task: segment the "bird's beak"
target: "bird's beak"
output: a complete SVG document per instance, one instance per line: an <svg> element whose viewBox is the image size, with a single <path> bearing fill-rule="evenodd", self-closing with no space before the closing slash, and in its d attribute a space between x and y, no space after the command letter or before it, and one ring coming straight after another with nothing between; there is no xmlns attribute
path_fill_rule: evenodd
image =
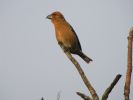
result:
<svg viewBox="0 0 133 100"><path fill-rule="evenodd" d="M52 19L52 15L49 15L45 18L49 19Z"/></svg>

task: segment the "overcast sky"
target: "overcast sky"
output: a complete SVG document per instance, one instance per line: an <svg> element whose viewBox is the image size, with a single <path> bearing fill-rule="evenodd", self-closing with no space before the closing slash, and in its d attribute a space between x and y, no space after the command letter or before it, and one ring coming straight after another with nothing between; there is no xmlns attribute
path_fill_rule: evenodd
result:
<svg viewBox="0 0 133 100"><path fill-rule="evenodd" d="M39 100L43 96L47 100L56 100L57 93L61 90L61 96L60 100L81 100L80 96L77 96L75 92L79 91L89 95L89 93L87 89L83 83L76 69L66 56L62 51L58 45L55 37L54 28L50 20L46 19L46 16L54 11L59 11L63 13L67 21L72 25L76 32L79 38L84 53L93 59L93 62L88 65L81 58L77 56L73 55L78 61L81 65L87 76L97 92L100 97L118 73L123 75L122 77L109 96L109 100L124 100L123 92L124 84L127 62L127 38L129 30L133 25L133 0L0 0L0 100ZM130 96L133 100L133 82L130 88L132 88Z"/></svg>

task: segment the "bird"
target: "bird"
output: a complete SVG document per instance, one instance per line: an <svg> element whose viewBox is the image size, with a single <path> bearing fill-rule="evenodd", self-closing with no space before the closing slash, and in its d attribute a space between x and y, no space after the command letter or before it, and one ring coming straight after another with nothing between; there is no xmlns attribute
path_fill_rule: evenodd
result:
<svg viewBox="0 0 133 100"><path fill-rule="evenodd" d="M75 54L79 56L87 63L90 63L88 62L92 61L92 59L86 56L82 51L81 45L78 37L76 33L72 27L66 20L64 16L61 12L57 11L53 12L45 18L50 19L54 26L55 30L56 38L59 44L62 44L65 48L65 50L70 52L71 54Z"/></svg>

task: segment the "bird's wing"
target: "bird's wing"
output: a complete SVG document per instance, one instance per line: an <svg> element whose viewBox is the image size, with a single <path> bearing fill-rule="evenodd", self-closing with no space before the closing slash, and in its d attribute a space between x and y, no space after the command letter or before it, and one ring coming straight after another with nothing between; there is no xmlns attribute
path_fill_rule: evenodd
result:
<svg viewBox="0 0 133 100"><path fill-rule="evenodd" d="M79 41L78 37L72 26L69 24L71 30L74 34L76 37L78 44L79 47L82 52L82 50L81 45Z"/></svg>

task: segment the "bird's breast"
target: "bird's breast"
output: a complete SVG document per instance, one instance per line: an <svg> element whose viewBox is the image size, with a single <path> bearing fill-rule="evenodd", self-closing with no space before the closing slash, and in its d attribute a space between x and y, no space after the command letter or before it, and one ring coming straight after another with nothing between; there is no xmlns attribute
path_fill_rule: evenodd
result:
<svg viewBox="0 0 133 100"><path fill-rule="evenodd" d="M68 28L64 28L56 30L56 35L57 41L63 43L64 46L69 47L73 47L74 46L76 41L75 36Z"/></svg>

